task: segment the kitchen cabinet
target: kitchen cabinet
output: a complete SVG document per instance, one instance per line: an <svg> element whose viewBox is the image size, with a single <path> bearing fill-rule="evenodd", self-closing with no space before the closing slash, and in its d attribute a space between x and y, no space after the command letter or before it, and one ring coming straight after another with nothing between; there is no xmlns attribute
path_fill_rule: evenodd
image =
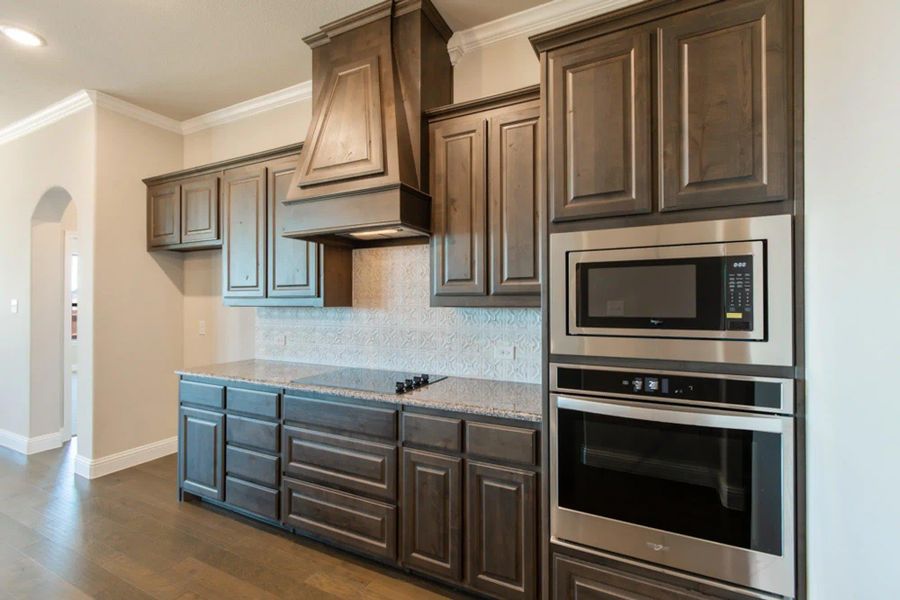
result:
<svg viewBox="0 0 900 600"><path fill-rule="evenodd" d="M542 89L545 98L547 191L551 222L558 222L691 209L716 208L792 199L791 89L789 67L793 41L789 31L791 0L696 1L647 7L640 15L604 16L530 38L543 60Z"/></svg>
<svg viewBox="0 0 900 600"><path fill-rule="evenodd" d="M182 490L201 496L218 500L224 500L224 413L181 406L179 413L179 483Z"/></svg>
<svg viewBox="0 0 900 600"><path fill-rule="evenodd" d="M432 209L432 306L538 306L540 302L540 270L541 174L538 143L540 111L537 88L533 87L485 99L444 107L425 112L429 121Z"/></svg>
<svg viewBox="0 0 900 600"><path fill-rule="evenodd" d="M179 250L183 251L216 248L221 246L218 185L220 176L215 173L147 186L147 238L148 250Z"/></svg>
<svg viewBox="0 0 900 600"><path fill-rule="evenodd" d="M219 176L215 174L191 178L181 183L181 236L180 243L185 244L195 244L220 241L219 196Z"/></svg>
<svg viewBox="0 0 900 600"><path fill-rule="evenodd" d="M148 225L148 248L159 248L176 245L180 242L181 221L180 198L181 189L178 183L167 183L153 186L148 189L148 209L147 213Z"/></svg>
<svg viewBox="0 0 900 600"><path fill-rule="evenodd" d="M223 267L223 297L228 298L264 298L266 293L266 167L262 165L251 165L226 171L223 176L222 197L224 235L222 263Z"/></svg>

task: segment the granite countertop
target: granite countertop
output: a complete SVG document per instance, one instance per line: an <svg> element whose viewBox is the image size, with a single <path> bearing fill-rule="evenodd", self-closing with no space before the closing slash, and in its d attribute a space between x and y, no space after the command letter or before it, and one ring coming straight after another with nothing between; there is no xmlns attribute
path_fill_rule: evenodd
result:
<svg viewBox="0 0 900 600"><path fill-rule="evenodd" d="M188 368L176 372L180 375L207 377L278 387L301 391L337 393L348 398L383 402L534 422L540 422L542 413L541 386L537 384L454 377L448 377L417 390L403 394L388 394L376 392L295 383L295 380L341 369L345 367L256 359Z"/></svg>

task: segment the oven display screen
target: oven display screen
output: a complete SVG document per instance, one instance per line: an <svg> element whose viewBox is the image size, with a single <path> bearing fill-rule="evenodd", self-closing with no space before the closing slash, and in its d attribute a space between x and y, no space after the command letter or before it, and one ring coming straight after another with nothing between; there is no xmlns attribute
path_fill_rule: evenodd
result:
<svg viewBox="0 0 900 600"><path fill-rule="evenodd" d="M593 318L617 317L670 318L692 319L697 317L697 280L696 266L692 264L676 264L667 266L647 266L588 268L586 280L588 305L587 314Z"/></svg>

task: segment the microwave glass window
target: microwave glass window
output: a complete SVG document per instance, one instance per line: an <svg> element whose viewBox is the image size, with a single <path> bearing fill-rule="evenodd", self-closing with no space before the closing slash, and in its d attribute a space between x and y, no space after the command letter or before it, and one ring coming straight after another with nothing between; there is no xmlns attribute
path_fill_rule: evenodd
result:
<svg viewBox="0 0 900 600"><path fill-rule="evenodd" d="M691 264L660 266L610 267L603 268L587 267L587 311L590 317L695 318L697 313L696 284L696 266Z"/></svg>
<svg viewBox="0 0 900 600"><path fill-rule="evenodd" d="M782 553L782 438L781 434L645 421L558 409L559 474L558 495L560 507L643 526L775 555Z"/></svg>

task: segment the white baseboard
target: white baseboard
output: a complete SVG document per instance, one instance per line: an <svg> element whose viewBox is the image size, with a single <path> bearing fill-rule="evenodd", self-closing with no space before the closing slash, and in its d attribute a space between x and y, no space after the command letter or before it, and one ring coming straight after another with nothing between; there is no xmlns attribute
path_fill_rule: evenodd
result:
<svg viewBox="0 0 900 600"><path fill-rule="evenodd" d="M178 438L176 436L92 460L77 454L75 461L75 474L88 479L97 478L172 454L177 452Z"/></svg>
<svg viewBox="0 0 900 600"><path fill-rule="evenodd" d="M62 430L55 432L29 438L6 430L0 430L0 446L8 448L23 454L29 455L61 447L62 443Z"/></svg>

